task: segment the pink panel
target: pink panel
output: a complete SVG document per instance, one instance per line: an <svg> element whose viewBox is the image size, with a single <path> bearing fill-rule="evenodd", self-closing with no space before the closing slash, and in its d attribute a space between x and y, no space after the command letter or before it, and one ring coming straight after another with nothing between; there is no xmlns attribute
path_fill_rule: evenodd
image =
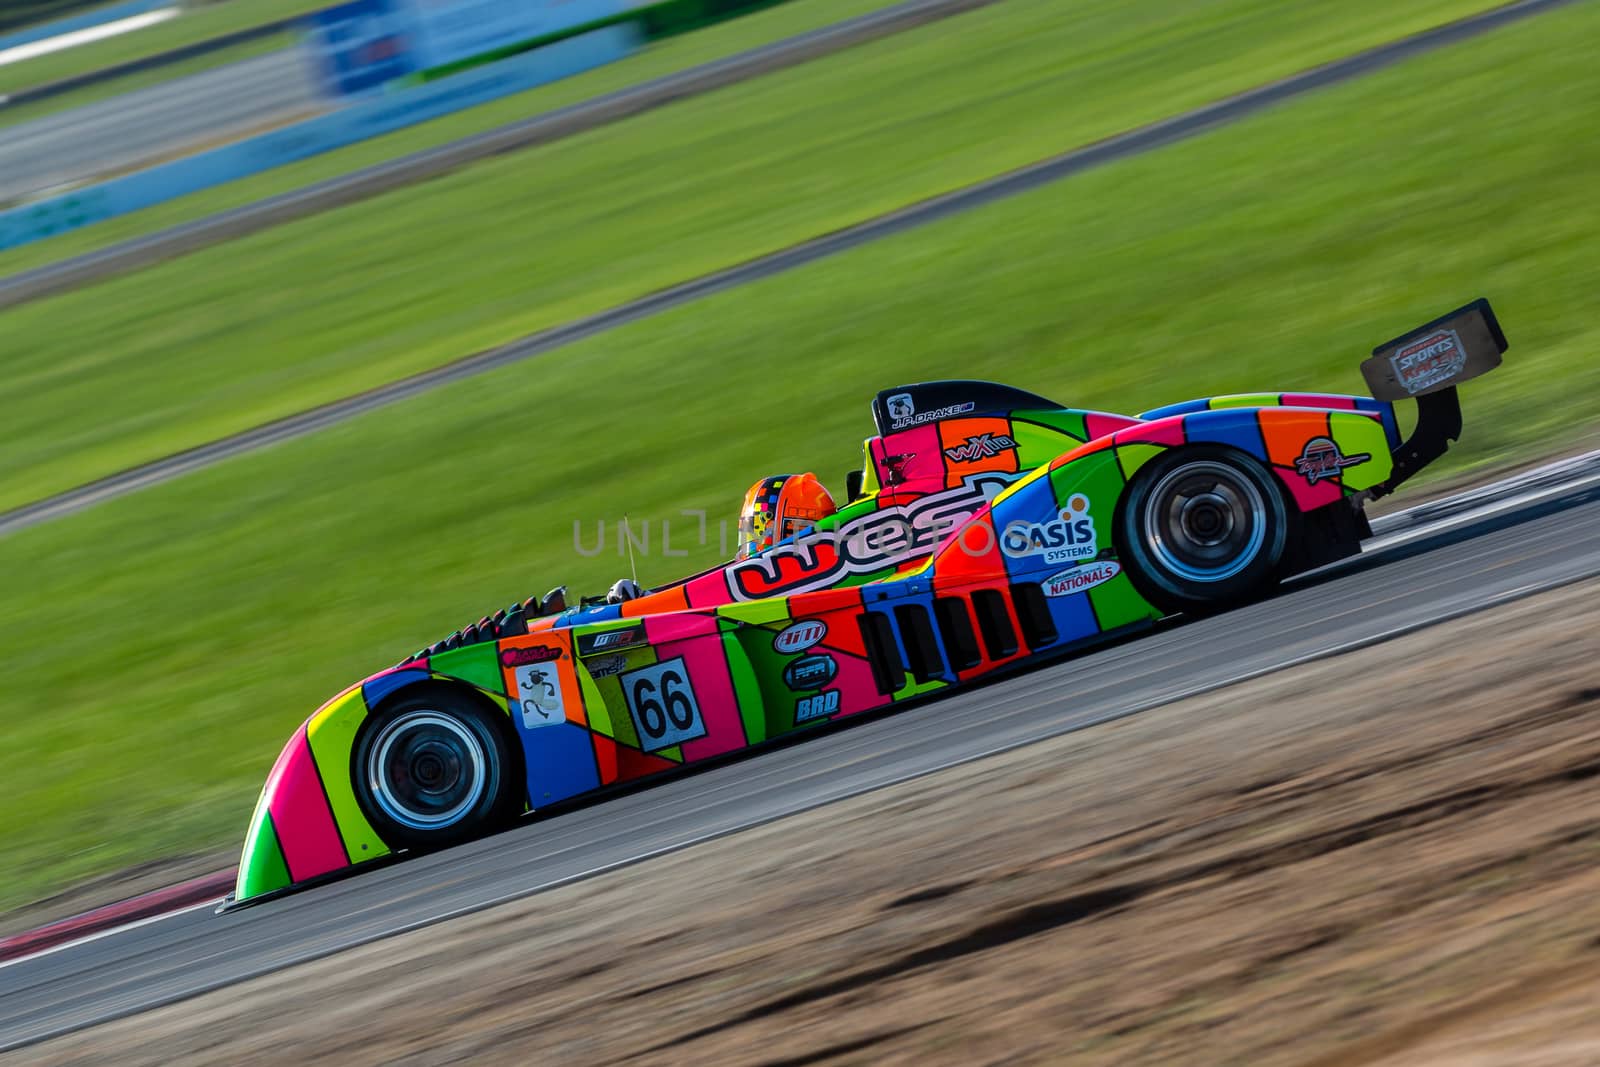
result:
<svg viewBox="0 0 1600 1067"><path fill-rule="evenodd" d="M676 613L668 615L648 617L644 620L647 639L654 644L717 633L717 620L715 616L690 613ZM663 654L661 658L671 658Z"/></svg>
<svg viewBox="0 0 1600 1067"><path fill-rule="evenodd" d="M269 777L266 789L270 812L292 879L299 881L348 866L349 862L344 849L307 741L305 730L302 726L283 752Z"/></svg>
<svg viewBox="0 0 1600 1067"><path fill-rule="evenodd" d="M1088 436L1092 440L1131 426L1141 425L1139 420L1112 414L1092 412L1086 414L1085 425Z"/></svg>
<svg viewBox="0 0 1600 1067"><path fill-rule="evenodd" d="M1322 394L1284 394L1282 398L1283 405L1288 406L1313 407L1341 410L1352 410L1355 406L1355 401L1352 397Z"/></svg>
<svg viewBox="0 0 1600 1067"><path fill-rule="evenodd" d="M694 608L719 606L732 602L726 572L720 568L688 581L685 588L688 604Z"/></svg>
<svg viewBox="0 0 1600 1067"><path fill-rule="evenodd" d="M905 480L894 489L902 488L918 492L928 492L945 487L945 468L937 423L905 431L885 437L882 442L886 456L907 455L911 457L900 468Z"/></svg>
<svg viewBox="0 0 1600 1067"><path fill-rule="evenodd" d="M1340 499L1343 495L1337 480L1322 480L1313 485L1306 478L1291 471L1275 467L1275 472L1286 487L1302 511L1307 511Z"/></svg>
<svg viewBox="0 0 1600 1067"><path fill-rule="evenodd" d="M1181 417L1144 424L1139 424L1116 433L1113 439L1118 446L1134 442L1145 442L1172 447L1178 446L1185 443Z"/></svg>
<svg viewBox="0 0 1600 1067"><path fill-rule="evenodd" d="M663 661L682 655L693 682L695 697L707 730L706 736L680 745L686 762L710 757L746 747L746 738L735 692L720 637L708 635L658 646L658 656ZM714 634L715 620L709 620L712 624Z"/></svg>
<svg viewBox="0 0 1600 1067"><path fill-rule="evenodd" d="M890 702L889 698L879 693L869 665L865 659L833 651L833 656L838 666L838 678L829 687L841 690L839 715L848 715L881 708Z"/></svg>

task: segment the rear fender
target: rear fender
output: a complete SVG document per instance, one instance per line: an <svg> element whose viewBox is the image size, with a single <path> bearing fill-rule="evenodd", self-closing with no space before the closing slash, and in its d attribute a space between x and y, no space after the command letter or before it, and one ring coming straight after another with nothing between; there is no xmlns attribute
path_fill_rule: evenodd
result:
<svg viewBox="0 0 1600 1067"><path fill-rule="evenodd" d="M1378 416L1384 428L1389 451L1400 444L1401 438L1393 404L1370 397L1319 393L1283 393L1279 394L1240 394L1203 398L1165 406L1139 415L1145 421L1156 421L1171 417L1208 411L1247 408L1310 408L1364 412Z"/></svg>

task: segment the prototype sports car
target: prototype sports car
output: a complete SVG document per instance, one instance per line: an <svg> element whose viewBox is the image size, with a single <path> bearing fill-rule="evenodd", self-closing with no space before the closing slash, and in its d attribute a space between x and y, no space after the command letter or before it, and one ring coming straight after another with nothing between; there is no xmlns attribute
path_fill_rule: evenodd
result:
<svg viewBox="0 0 1600 1067"><path fill-rule="evenodd" d="M850 475L848 500L835 514L750 555L622 602L566 607L562 594L515 604L340 692L296 730L267 778L248 831L233 901L249 902L393 856L446 846L505 826L519 816L960 686L995 672L1081 649L1176 614L1214 611L1261 594L1281 579L1356 553L1370 531L1363 509L1441 455L1462 429L1456 384L1498 366L1507 342L1487 302L1481 299L1377 348L1362 367L1373 397L1292 393L1204 398L1129 416L1068 408L1022 390L980 381L935 381L882 390L870 405L877 432L865 440L863 469ZM1393 402L1417 399L1416 428L1403 440Z"/></svg>

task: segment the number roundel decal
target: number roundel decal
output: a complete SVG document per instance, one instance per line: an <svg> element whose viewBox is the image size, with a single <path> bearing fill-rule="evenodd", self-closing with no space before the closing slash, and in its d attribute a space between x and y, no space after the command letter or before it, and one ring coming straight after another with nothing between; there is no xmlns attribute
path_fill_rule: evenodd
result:
<svg viewBox="0 0 1600 1067"><path fill-rule="evenodd" d="M684 659L678 657L619 675L623 693L643 751L652 752L704 736L706 730Z"/></svg>

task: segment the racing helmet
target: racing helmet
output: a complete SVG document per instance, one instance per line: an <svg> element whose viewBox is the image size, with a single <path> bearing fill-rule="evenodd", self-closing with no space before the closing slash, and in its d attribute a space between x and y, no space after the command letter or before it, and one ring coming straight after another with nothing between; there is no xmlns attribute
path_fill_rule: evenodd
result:
<svg viewBox="0 0 1600 1067"><path fill-rule="evenodd" d="M738 532L739 550L736 559L742 560L766 550L774 544L809 528L838 511L831 495L813 473L774 475L757 481L746 494L740 516Z"/></svg>

